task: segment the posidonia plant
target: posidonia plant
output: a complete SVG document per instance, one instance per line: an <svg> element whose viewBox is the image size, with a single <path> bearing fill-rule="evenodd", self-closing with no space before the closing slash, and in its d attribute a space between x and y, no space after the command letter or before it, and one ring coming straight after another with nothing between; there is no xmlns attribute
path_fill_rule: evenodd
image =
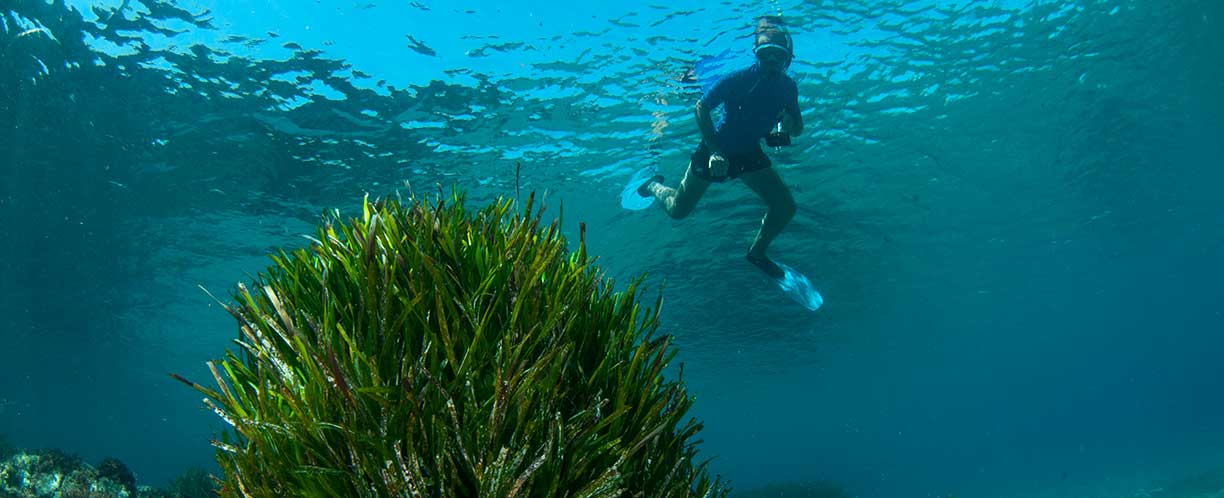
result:
<svg viewBox="0 0 1224 498"><path fill-rule="evenodd" d="M310 247L279 253L250 289L240 284L227 309L239 323L238 350L209 365L217 385L212 389L174 375L206 396L204 402L233 428L214 442L223 474L220 495L230 497L725 497L727 487L696 461L699 422L685 414L692 404L681 379L669 380L662 373L675 354L669 336L656 336L658 300L650 308L639 304L640 276L619 292L587 258L584 240L570 253L555 221L545 229L530 197L521 214L502 198L475 213L465 209L463 195L452 193L449 199L363 201L362 217L344 221L336 211L325 219Z"/></svg>

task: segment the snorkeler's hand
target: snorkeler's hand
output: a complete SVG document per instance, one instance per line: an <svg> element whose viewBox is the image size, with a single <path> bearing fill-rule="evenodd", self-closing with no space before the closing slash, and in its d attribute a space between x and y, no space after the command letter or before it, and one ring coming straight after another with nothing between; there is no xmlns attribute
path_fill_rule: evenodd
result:
<svg viewBox="0 0 1224 498"><path fill-rule="evenodd" d="M779 113L778 120L781 126L781 131L793 136L795 135L796 121L794 117L789 113L784 110Z"/></svg>
<svg viewBox="0 0 1224 498"><path fill-rule="evenodd" d="M729 167L729 163L722 155L715 153L710 156L708 166L709 175L713 178L723 178L727 175Z"/></svg>

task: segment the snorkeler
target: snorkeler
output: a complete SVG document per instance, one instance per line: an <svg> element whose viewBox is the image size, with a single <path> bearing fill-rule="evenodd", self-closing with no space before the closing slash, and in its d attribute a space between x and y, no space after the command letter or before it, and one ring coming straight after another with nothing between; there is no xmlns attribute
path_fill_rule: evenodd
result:
<svg viewBox="0 0 1224 498"><path fill-rule="evenodd" d="M789 145L791 136L801 135L804 126L798 103L797 83L785 73L794 57L792 39L779 25L778 18L762 17L756 25L754 47L755 63L720 78L695 105L695 112L702 139L693 153L685 174L677 188L666 187L653 167L648 167L634 175L626 189L634 189L643 199L656 198L671 218L680 219L688 215L711 184L739 178L765 202L768 208L760 229L746 255L748 260L774 279L784 279L786 271L766 256L766 249L793 217L796 210L793 197L761 147L762 138L771 146ZM725 109L716 125L710 114L721 105Z"/></svg>

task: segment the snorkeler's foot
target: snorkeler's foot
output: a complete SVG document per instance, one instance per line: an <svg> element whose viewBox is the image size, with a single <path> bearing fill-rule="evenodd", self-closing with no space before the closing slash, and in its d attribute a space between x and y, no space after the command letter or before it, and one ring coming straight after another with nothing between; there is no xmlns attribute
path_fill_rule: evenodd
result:
<svg viewBox="0 0 1224 498"><path fill-rule="evenodd" d="M653 183L662 183L663 179L664 179L662 175L655 175L646 181L640 186L636 190L637 194L643 197L650 197L653 195L650 188Z"/></svg>
<svg viewBox="0 0 1224 498"><path fill-rule="evenodd" d="M662 176L658 174L657 166L649 165L635 172L626 183L620 195L620 202L622 207L629 210L640 210L645 209L655 202L655 198L649 189L651 185L662 180Z"/></svg>
<svg viewBox="0 0 1224 498"><path fill-rule="evenodd" d="M781 279L785 274L783 269L767 257L763 255L754 254L750 252L746 255L747 260L759 268L772 278L777 279Z"/></svg>

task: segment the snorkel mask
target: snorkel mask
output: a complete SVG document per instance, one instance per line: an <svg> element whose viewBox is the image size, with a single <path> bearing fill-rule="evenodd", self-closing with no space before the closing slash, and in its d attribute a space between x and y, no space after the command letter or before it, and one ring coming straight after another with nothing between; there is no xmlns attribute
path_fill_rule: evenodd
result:
<svg viewBox="0 0 1224 498"><path fill-rule="evenodd" d="M756 43L753 50L754 55L759 58L762 50L773 48L782 50L786 53L786 57L783 63L782 70L788 69L794 57L793 46L793 42L789 34L784 31L778 30L770 30L758 34L756 38Z"/></svg>

